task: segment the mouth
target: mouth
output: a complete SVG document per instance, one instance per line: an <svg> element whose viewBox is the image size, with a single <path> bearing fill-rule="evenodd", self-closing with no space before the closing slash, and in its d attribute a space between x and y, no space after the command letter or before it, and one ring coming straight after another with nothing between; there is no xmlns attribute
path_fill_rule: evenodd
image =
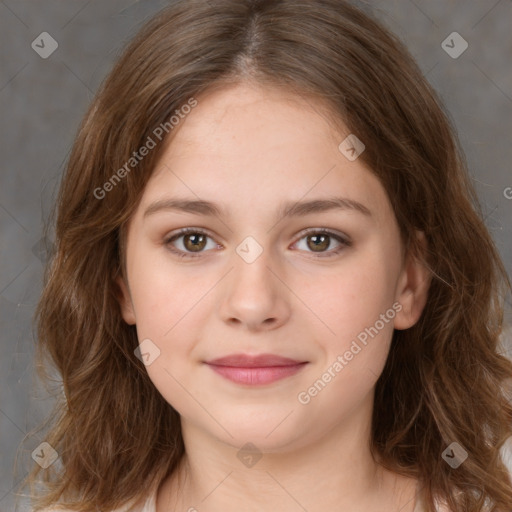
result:
<svg viewBox="0 0 512 512"><path fill-rule="evenodd" d="M243 354L234 354L229 356L212 360L205 362L212 370L226 379L239 384L254 386L268 384L296 374L309 363L306 361L301 361L270 354L264 354L256 356L252 356Z"/></svg>

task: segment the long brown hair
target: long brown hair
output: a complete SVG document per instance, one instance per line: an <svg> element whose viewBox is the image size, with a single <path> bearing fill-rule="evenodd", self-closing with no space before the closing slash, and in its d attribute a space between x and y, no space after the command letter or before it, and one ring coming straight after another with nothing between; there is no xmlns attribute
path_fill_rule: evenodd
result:
<svg viewBox="0 0 512 512"><path fill-rule="evenodd" d="M125 225L135 210L165 144L159 144L134 165L126 166L132 157L175 112L208 89L246 80L269 86L284 87L329 107L333 126L342 121L366 146L360 157L381 181L390 199L407 249L421 255L413 233L423 231L429 248L424 260L433 275L426 307L415 327L394 333L388 360L376 385L372 435L372 452L381 465L399 474L420 478L426 508L434 511L434 498L446 501L453 512L479 512L490 499L494 511L512 511L512 482L499 451L512 432L512 409L505 385L512 376L512 363L498 352L503 320L503 299L511 284L484 222L455 130L439 99L400 40L370 16L343 0L181 0L156 14L130 43L97 94L80 127L68 163L57 202L55 252L46 271L44 288L37 311L39 376L50 379L44 367L47 357L62 376L63 390L49 420L51 428L45 440L59 453L59 461L43 471L36 463L27 480L32 486L41 472L46 491L33 499L37 510L61 500L71 510L109 510L143 497L147 490L175 470L184 453L178 413L161 396L149 378L142 362L133 354L138 344L135 327L122 321L116 277L123 274ZM455 470L442 458L443 451L454 441L467 450L469 457ZM168 123L167 138L173 137Z"/></svg>

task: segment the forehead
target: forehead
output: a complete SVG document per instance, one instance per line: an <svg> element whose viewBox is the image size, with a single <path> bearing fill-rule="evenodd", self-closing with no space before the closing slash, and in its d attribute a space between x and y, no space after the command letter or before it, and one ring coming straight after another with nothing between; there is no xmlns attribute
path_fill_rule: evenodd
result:
<svg viewBox="0 0 512 512"><path fill-rule="evenodd" d="M216 147L220 150L231 140L230 148L239 147L239 152L264 149L258 143L266 143L265 147L280 145L299 138L308 138L318 147L319 141L326 145L339 144L340 137L349 133L347 129L340 120L336 129L333 125L333 113L327 104L315 98L280 87L267 87L250 83L241 83L208 90L197 97L198 104L180 125L174 139L179 139L179 144L174 144L173 154L187 151L187 145L192 144L196 150L198 145L214 154ZM222 147L217 146L220 140Z"/></svg>
<svg viewBox="0 0 512 512"><path fill-rule="evenodd" d="M145 191L145 207L149 200L161 199L168 192L214 201L219 204L237 201L252 209L258 204L268 208L271 204L338 195L377 207L385 208L387 199L380 183L361 160L349 161L337 147L351 132L333 127L323 104L311 98L281 89L239 84L207 92L197 97L197 106L183 118L165 148Z"/></svg>

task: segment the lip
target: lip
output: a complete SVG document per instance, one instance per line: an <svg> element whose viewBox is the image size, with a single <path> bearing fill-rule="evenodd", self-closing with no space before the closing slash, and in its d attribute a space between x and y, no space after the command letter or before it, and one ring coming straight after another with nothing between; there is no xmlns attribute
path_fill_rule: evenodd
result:
<svg viewBox="0 0 512 512"><path fill-rule="evenodd" d="M254 356L243 354L234 354L232 355L208 361L206 363L211 369L223 377L238 384L253 385L263 385L271 383L293 375L299 372L308 362L306 361L300 361L272 354L263 354Z"/></svg>
<svg viewBox="0 0 512 512"><path fill-rule="evenodd" d="M219 366L240 367L249 368L260 367L290 366L299 364L305 362L272 354L261 354L257 355L239 354L233 354L228 356L207 361L207 364Z"/></svg>

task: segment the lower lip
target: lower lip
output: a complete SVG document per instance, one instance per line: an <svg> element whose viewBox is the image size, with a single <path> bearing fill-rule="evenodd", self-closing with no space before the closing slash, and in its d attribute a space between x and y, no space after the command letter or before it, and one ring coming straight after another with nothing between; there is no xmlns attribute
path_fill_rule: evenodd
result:
<svg viewBox="0 0 512 512"><path fill-rule="evenodd" d="M300 363L295 365L268 367L257 367L253 368L221 366L209 364L210 368L214 371L230 381L240 384L253 385L262 385L271 383L293 375L299 372L307 363Z"/></svg>

